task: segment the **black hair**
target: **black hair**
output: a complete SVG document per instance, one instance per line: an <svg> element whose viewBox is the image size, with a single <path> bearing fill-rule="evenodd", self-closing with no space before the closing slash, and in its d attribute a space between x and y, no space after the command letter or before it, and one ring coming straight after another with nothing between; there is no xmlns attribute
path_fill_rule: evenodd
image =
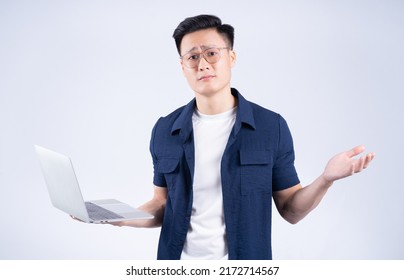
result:
<svg viewBox="0 0 404 280"><path fill-rule="evenodd" d="M221 19L216 16L212 15L197 15L199 16L189 17L182 21L175 30L173 34L178 52L181 56L180 47L183 38L186 34L205 29L215 28L218 33L222 35L228 45L229 49L233 49L234 41L234 28L230 25L226 24L222 24Z"/></svg>

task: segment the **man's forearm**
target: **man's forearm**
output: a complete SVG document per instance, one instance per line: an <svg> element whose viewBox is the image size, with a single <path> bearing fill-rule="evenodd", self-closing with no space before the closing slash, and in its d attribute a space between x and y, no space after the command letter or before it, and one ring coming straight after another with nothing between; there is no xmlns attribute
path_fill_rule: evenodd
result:
<svg viewBox="0 0 404 280"><path fill-rule="evenodd" d="M320 202L326 193L329 188L332 184L332 182L326 181L322 175L314 181L314 182L307 186L296 191L284 205L281 211L281 215L288 221L293 224L297 223L313 210Z"/></svg>

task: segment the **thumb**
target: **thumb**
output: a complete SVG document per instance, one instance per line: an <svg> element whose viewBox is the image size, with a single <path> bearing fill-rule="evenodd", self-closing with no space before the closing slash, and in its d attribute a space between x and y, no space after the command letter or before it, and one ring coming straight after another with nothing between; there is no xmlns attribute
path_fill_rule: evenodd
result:
<svg viewBox="0 0 404 280"><path fill-rule="evenodd" d="M350 157L350 158L355 156L361 153L365 150L365 147L362 145L358 145L360 146L357 146L346 152L347 156Z"/></svg>

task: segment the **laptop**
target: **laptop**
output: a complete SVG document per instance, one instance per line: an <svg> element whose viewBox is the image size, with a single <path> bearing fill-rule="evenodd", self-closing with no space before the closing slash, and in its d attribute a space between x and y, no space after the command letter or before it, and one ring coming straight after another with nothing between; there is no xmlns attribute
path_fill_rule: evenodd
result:
<svg viewBox="0 0 404 280"><path fill-rule="evenodd" d="M34 146L37 153L45 180L53 206L82 221L88 223L103 223L139 219L152 219L153 215L132 207L115 199L104 199L100 200L84 201L77 178L74 171L71 159L67 156L37 145Z"/></svg>

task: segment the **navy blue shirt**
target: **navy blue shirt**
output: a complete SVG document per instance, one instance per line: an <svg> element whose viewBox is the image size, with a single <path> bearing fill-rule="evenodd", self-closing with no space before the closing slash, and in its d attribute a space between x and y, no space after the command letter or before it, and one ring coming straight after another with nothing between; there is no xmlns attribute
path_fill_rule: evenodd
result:
<svg viewBox="0 0 404 280"><path fill-rule="evenodd" d="M232 89L232 93L238 100L236 120L229 137L221 162L221 174L226 235L229 259L272 259L271 240L271 226L272 192L282 190L298 184L299 180L294 165L294 152L292 138L286 122L280 115L246 100L236 89ZM195 158L192 121L192 117L196 103L194 98L190 103L176 110L167 116L159 119L153 129L150 145L154 168L154 185L167 188L168 194L158 248L158 259L180 259L190 222L193 197L193 182Z"/></svg>

